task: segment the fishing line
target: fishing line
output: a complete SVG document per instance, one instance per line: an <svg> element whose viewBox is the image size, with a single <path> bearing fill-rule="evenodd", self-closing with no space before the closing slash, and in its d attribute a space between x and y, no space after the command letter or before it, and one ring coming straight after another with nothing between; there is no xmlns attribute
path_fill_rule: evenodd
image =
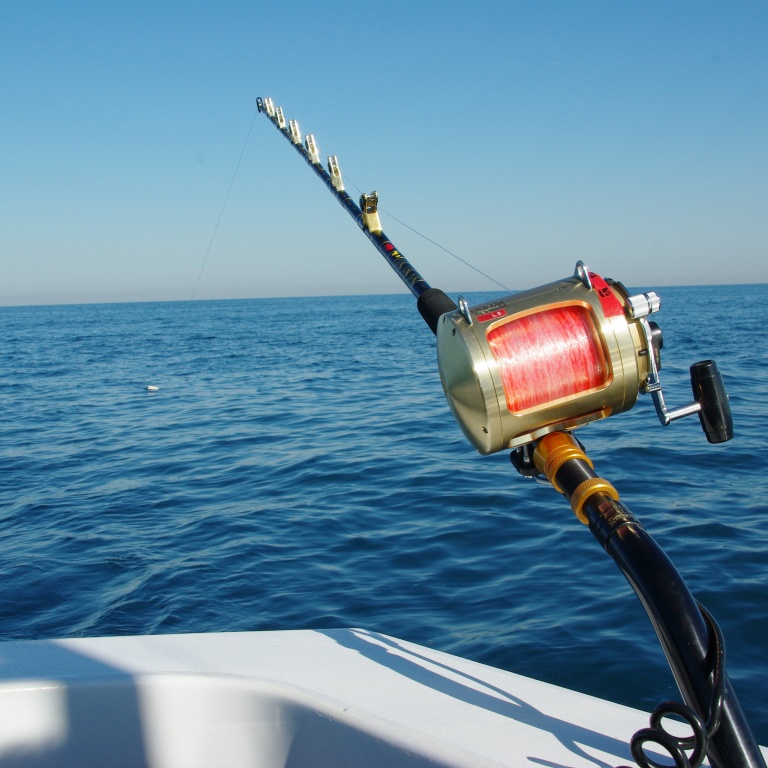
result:
<svg viewBox="0 0 768 768"><path fill-rule="evenodd" d="M391 218L417 235L431 243L479 274L505 291L512 293L512 290L464 259L429 237L425 235L401 220L380 206L379 210L386 214ZM351 180L347 174L343 174L344 178L361 194L363 194L361 189Z"/></svg>
<svg viewBox="0 0 768 768"><path fill-rule="evenodd" d="M258 113L258 109L254 114L249 130L239 156L235 170L231 180L226 194L207 249L202 265L192 292L191 299L194 299L202 275L204 270L225 209L236 177L256 119Z"/></svg>
<svg viewBox="0 0 768 768"><path fill-rule="evenodd" d="M607 384L609 372L593 315L584 306L572 305L561 307L554 307L522 316L494 328L487 333L488 344L497 363L509 411L514 413L582 394Z"/></svg>

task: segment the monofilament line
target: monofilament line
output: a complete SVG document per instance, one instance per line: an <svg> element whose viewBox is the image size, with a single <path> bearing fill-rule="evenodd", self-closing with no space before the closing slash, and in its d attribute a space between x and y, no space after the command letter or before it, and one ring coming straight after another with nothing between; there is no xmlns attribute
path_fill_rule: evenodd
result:
<svg viewBox="0 0 768 768"><path fill-rule="evenodd" d="M258 109L254 114L249 130L239 156L236 167L231 180L227 191L206 252L204 259L191 295L191 299L194 299L202 275L204 270L225 209L246 148L258 113Z"/></svg>
<svg viewBox="0 0 768 768"><path fill-rule="evenodd" d="M512 294L512 290L464 259L437 242L412 227L381 207L380 205L378 209L403 226L453 257L491 282L508 292ZM345 173L343 175L345 179L362 194L360 189Z"/></svg>

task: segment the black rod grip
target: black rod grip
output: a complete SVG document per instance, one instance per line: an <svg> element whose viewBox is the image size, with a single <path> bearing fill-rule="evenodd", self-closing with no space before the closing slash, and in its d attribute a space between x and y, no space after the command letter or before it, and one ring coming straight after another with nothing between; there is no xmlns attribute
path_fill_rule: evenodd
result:
<svg viewBox="0 0 768 768"><path fill-rule="evenodd" d="M435 335L439 317L448 312L455 311L457 307L456 303L441 290L437 288L429 288L418 296L417 305L417 309L428 325Z"/></svg>
<svg viewBox="0 0 768 768"><path fill-rule="evenodd" d="M584 505L591 530L617 564L644 606L658 637L685 701L706 720L712 693L709 653L710 642L708 626L682 577L664 552L622 503L595 493ZM765 763L731 684L727 679L721 724L709 741L707 752L712 768L765 768Z"/></svg>

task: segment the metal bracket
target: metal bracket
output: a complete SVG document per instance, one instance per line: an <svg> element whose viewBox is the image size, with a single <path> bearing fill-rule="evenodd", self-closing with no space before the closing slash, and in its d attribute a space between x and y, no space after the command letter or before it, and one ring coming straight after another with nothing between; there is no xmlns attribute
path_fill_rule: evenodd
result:
<svg viewBox="0 0 768 768"><path fill-rule="evenodd" d="M328 157L328 169L332 184L336 191L344 191L344 187L338 162L337 157L334 155Z"/></svg>
<svg viewBox="0 0 768 768"><path fill-rule="evenodd" d="M584 284L587 289L592 290L592 283L588 272L588 268L583 261L579 260L576 264L574 275L576 277Z"/></svg>
<svg viewBox="0 0 768 768"><path fill-rule="evenodd" d="M305 138L305 147L313 164L320 164L319 151L316 144L313 134L307 134Z"/></svg>
<svg viewBox="0 0 768 768"><path fill-rule="evenodd" d="M473 325L473 322L470 309L467 301L463 295L458 296L458 308L460 312L469 325Z"/></svg>
<svg viewBox="0 0 768 768"><path fill-rule="evenodd" d="M291 119L288 124L290 135L291 140L293 144L301 144L301 133L299 127L298 121L294 119Z"/></svg>
<svg viewBox="0 0 768 768"><path fill-rule="evenodd" d="M378 211L378 196L376 190L368 194L363 193L360 198L360 207L362 214L364 226L372 233L381 232L382 228L379 218Z"/></svg>

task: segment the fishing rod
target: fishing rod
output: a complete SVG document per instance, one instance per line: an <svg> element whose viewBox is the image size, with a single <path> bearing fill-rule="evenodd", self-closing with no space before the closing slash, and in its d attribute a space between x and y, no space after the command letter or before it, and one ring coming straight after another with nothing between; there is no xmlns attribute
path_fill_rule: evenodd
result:
<svg viewBox="0 0 768 768"><path fill-rule="evenodd" d="M377 250L398 275L417 300L417 309L434 333L438 319L445 313L457 309L456 304L440 289L432 288L383 232L378 213L378 196L376 191L361 195L358 206L345 190L337 157L329 155L327 170L320 161L319 151L313 134L307 134L303 140L298 123L294 118L286 122L282 108L274 106L272 99L258 97L257 102L258 113L264 113L321 179L342 206L356 222Z"/></svg>
<svg viewBox="0 0 768 768"><path fill-rule="evenodd" d="M721 632L713 617L693 597L679 572L622 501L613 485L599 475L573 431L586 424L632 409L640 393L651 395L659 421L664 425L696 413L709 443L721 443L733 438L733 422L722 376L714 360L701 361L690 366L693 401L676 409L667 406L659 377L663 336L652 316L662 305L655 291L633 295L618 281L602 277L578 261L573 276L472 307L461 295L455 304L443 291L430 287L381 229L376 192L362 195L358 206L344 190L336 156L329 157L327 170L322 164L313 134L302 137L296 120L286 121L282 110L268 98L258 98L257 106L314 170L418 300L417 307L436 337L438 370L449 407L469 442L483 455L511 449L511 462L521 475L549 484L567 498L576 517L588 527L628 580L649 616L685 703L666 702L652 713L650 726L635 733L631 743L632 756L642 768L662 768L645 751L646 744L666 751L677 768L698 768L706 757L714 768L767 768L725 671L725 650ZM679 739L664 728L664 717L681 716L690 726L694 735Z"/></svg>

